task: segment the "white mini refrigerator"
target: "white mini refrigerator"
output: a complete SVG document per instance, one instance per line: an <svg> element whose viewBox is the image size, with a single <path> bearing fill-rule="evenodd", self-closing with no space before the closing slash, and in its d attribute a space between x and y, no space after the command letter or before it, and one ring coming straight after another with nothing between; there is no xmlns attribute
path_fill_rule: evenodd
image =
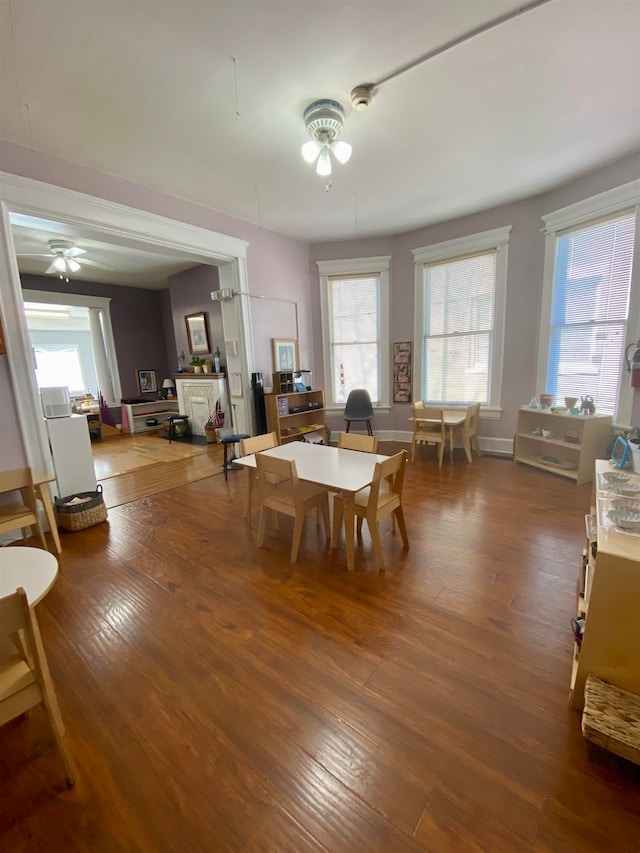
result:
<svg viewBox="0 0 640 853"><path fill-rule="evenodd" d="M96 491L97 486L89 431L86 416L74 414L66 417L45 419L56 479L57 497L62 498L80 492Z"/></svg>

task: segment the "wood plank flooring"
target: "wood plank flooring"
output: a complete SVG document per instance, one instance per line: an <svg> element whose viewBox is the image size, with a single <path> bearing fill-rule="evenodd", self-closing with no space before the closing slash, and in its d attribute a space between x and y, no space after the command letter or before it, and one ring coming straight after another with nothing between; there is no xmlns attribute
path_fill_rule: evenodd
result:
<svg viewBox="0 0 640 853"><path fill-rule="evenodd" d="M169 442L156 433L127 434L107 441L95 442L92 447L96 477L103 489L104 500L108 508L221 473L223 453L222 445L213 443L203 446L181 441Z"/></svg>
<svg viewBox="0 0 640 853"><path fill-rule="evenodd" d="M588 747L580 732L580 715L568 707L576 581L590 491L554 475L488 457L467 464L461 451L441 470L423 451L407 471L404 501L411 547L405 553L398 534L383 526L386 572L377 572L367 530L356 544L356 571L346 572L344 545L332 553L313 514L307 518L297 566L288 563L292 522L282 518L279 532L269 528L262 550L244 518L244 475L240 470L221 477L215 449L191 459L216 458L214 475L109 508L108 522L81 532L63 532L59 579L37 610L78 776L75 789L62 789L62 769L43 715L36 711L0 729L0 851L18 851L297 853L434 853L561 851L637 851L640 834L640 777L636 766ZM400 446L383 442L381 452L392 453Z"/></svg>

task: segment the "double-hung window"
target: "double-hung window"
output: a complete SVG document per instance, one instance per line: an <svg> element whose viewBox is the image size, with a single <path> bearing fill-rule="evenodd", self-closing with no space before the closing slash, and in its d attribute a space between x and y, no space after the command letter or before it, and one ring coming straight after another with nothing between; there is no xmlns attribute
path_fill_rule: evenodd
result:
<svg viewBox="0 0 640 853"><path fill-rule="evenodd" d="M565 396L592 396L599 413L612 415L617 423L630 424L631 398L625 367L625 350L630 340L634 341L640 312L640 300L632 285L634 249L638 224L638 201L640 197L640 181L543 217L546 235L545 275L538 384L541 389L561 399Z"/></svg>
<svg viewBox="0 0 640 853"><path fill-rule="evenodd" d="M326 408L333 409L344 408L349 392L356 388L366 388L375 407L389 407L389 347L388 338L389 274L390 256L371 258L318 262L320 275Z"/></svg>
<svg viewBox="0 0 640 853"><path fill-rule="evenodd" d="M508 238L511 228L507 227L414 250L415 280L415 336L416 346L414 398L435 404L452 405L480 402L484 409L499 409L501 393Z"/></svg>

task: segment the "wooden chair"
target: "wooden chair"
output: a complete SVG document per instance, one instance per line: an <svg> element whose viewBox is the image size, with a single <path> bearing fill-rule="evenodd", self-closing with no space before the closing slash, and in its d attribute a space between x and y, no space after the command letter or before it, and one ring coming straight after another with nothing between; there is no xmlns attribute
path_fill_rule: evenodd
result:
<svg viewBox="0 0 640 853"><path fill-rule="evenodd" d="M21 587L15 593L0 599L0 726L40 704L43 705L53 732L56 744L61 755L68 784L73 786L75 779L75 771L72 759L63 741L64 729L34 611L29 607L25 591Z"/></svg>
<svg viewBox="0 0 640 853"><path fill-rule="evenodd" d="M299 480L294 460L286 460L258 453L256 459L259 487L261 498L257 545L262 548L266 526L266 513L268 509L295 518L290 560L292 564L296 562L305 516L310 509L317 508L322 512L326 536L330 538L330 529L328 491L322 487ZM273 482L274 478L278 478L277 484Z"/></svg>
<svg viewBox="0 0 640 853"><path fill-rule="evenodd" d="M360 533L363 519L367 520L378 567L381 572L385 568L378 527L378 521L391 514L398 525L405 549L409 547L408 538L402 505L402 493L404 481L404 474L407 455L404 450L381 462L376 463L372 484L355 495L355 511L358 533ZM341 495L335 495L334 500L334 511L332 547L336 548L345 504Z"/></svg>
<svg viewBox="0 0 640 853"><path fill-rule="evenodd" d="M257 453L261 451L273 448L278 446L277 436L275 432L242 439L240 441L240 448L241 456L246 456ZM249 527L251 524L251 516L252 490L253 486L258 480L257 470L247 468L247 496L245 513L245 517L249 519Z"/></svg>
<svg viewBox="0 0 640 853"><path fill-rule="evenodd" d="M444 452L447 442L447 436L442 408L426 407L422 400L413 404L412 409L413 434L412 441L412 464L415 460L416 446L420 444L428 444L432 443L439 447L438 452L439 467L442 467ZM428 419L434 422L428 423L422 419Z"/></svg>
<svg viewBox="0 0 640 853"><path fill-rule="evenodd" d="M340 432L338 435L337 447L340 448L372 453L377 453L378 439L376 436L363 435L354 433Z"/></svg>
<svg viewBox="0 0 640 853"><path fill-rule="evenodd" d="M453 435L460 434L468 462L472 463L472 445L478 455L482 456L477 433L479 422L480 409L481 405L479 402L468 407L464 423L459 427L454 428Z"/></svg>
<svg viewBox="0 0 640 853"><path fill-rule="evenodd" d="M0 533L21 529L24 544L28 541L27 530L32 526L36 527L42 546L46 550L48 550L43 528L39 519L36 497L31 468L22 468L0 472L0 493L21 492L21 501L0 505Z"/></svg>

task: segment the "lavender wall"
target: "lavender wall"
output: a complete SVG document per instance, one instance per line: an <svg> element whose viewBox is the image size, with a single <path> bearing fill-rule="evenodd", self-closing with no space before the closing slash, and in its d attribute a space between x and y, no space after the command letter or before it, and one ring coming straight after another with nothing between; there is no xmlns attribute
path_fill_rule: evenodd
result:
<svg viewBox="0 0 640 853"><path fill-rule="evenodd" d="M482 435L512 438L517 407L530 399L535 389L535 372L544 249L540 215L637 178L640 174L640 152L546 194L520 202L397 236L311 246L155 191L6 142L0 142L0 161L5 171L57 185L247 240L247 266L253 313L259 309L260 295L294 304L298 319L300 362L314 371L314 386L323 382L320 333L320 306L316 260L391 254L391 283L390 342L413 338L413 260L411 249L505 225L512 225L509 259L505 361L502 402L505 411L500 421L482 421ZM166 294L159 296L153 326L158 341L164 337L157 330L181 327L175 312L184 310L181 302L176 303L172 286L168 304ZM0 369L0 398L3 402L3 420L15 423L15 411L9 373ZM136 328L123 343L129 370L152 366L134 347L141 329ZM395 405L390 415L376 419L378 429L406 429L407 406ZM156 357L159 370L177 365L171 340ZM640 423L640 392L635 392L634 423ZM254 342L256 351L268 352L268 340ZM150 327L148 313L138 325ZM213 303L196 310L212 311ZM148 348L142 355L151 356ZM254 369L267 371L262 365Z"/></svg>
<svg viewBox="0 0 640 853"><path fill-rule="evenodd" d="M123 397L139 397L136 377L136 369L156 369L159 382L170 373L162 319L161 300L161 291L83 281L74 279L64 284L64 290L69 293L109 298L113 332ZM21 280L23 289L61 292L60 279L40 276L22 275Z"/></svg>
<svg viewBox="0 0 640 853"><path fill-rule="evenodd" d="M176 355L175 368L172 363L172 373L178 369L178 358L184 352L185 358L180 367L187 367L192 357L189 349L186 329L185 316L194 313L205 312L212 358L217 346L222 354L222 360L224 364L224 337L220 304L211 300L211 291L219 289L219 274L216 266L199 265L191 269L169 277L169 287L172 327Z"/></svg>
<svg viewBox="0 0 640 853"><path fill-rule="evenodd" d="M480 435L511 439L515 432L517 408L528 402L536 391L537 350L543 278L544 244L541 216L606 190L636 179L640 174L640 152L620 161L546 194L405 234L374 240L355 240L337 243L315 244L310 247L310 274L316 283L319 279L316 261L384 255L392 255L391 269L390 343L413 339L414 319L414 271L412 250L432 244L504 226L512 226L509 248L502 404L504 411L500 421L482 420ZM407 430L408 405L395 404L389 416L376 416L376 429ZM633 424L640 424L640 392L635 391ZM320 300L318 289L314 287L312 307L319 316ZM320 365L321 341L316 336L316 363ZM331 426L339 429L340 419L331 419Z"/></svg>

